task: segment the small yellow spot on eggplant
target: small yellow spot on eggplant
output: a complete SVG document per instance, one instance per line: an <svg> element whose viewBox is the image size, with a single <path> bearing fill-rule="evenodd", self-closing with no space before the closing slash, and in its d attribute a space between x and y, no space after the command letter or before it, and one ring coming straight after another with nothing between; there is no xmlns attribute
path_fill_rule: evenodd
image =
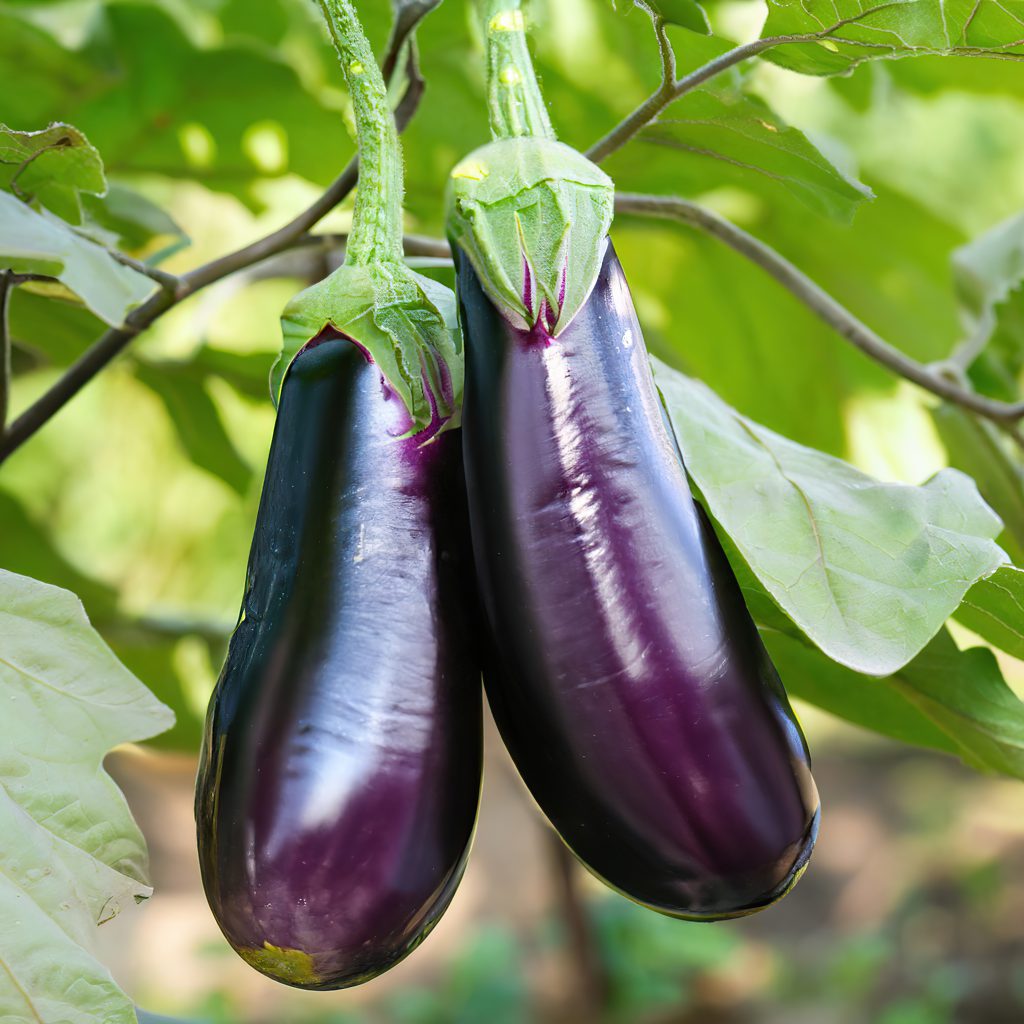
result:
<svg viewBox="0 0 1024 1024"><path fill-rule="evenodd" d="M239 955L248 963L262 973L287 983L302 985L315 985L323 980L315 968L313 958L305 952L275 946L265 941L262 948L245 947L238 949Z"/></svg>
<svg viewBox="0 0 1024 1024"><path fill-rule="evenodd" d="M506 85L513 86L522 83L522 78L518 70L514 66L510 65L502 69L499 76L501 82Z"/></svg>

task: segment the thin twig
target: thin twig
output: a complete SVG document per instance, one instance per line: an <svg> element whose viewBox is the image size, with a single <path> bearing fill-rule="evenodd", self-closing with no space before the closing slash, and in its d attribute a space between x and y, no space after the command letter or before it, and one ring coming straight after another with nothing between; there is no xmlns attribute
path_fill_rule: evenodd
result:
<svg viewBox="0 0 1024 1024"><path fill-rule="evenodd" d="M110 329L65 371L55 384L13 422L0 438L0 463L5 459L50 419L101 370L109 364L131 341L178 301L171 293L159 290L128 316L123 327Z"/></svg>
<svg viewBox="0 0 1024 1024"><path fill-rule="evenodd" d="M294 246L325 216L344 200L355 186L358 175L358 162L354 159L314 203L283 227L259 240L177 277L172 290L169 282L126 317L125 325L107 331L71 366L58 381L4 431L0 439L0 463L36 432L139 335L168 310L202 289L226 277ZM404 24L404 32L393 33L383 66L394 66L417 22L414 18ZM401 128L411 119L420 89L411 100L407 93L395 115Z"/></svg>
<svg viewBox="0 0 1024 1024"><path fill-rule="evenodd" d="M53 276L34 273L22 273L7 271L8 282L12 287L27 283L35 283L58 284L59 280Z"/></svg>
<svg viewBox="0 0 1024 1024"><path fill-rule="evenodd" d="M9 304L10 294L13 288L10 272L1 272L0 277L0 435L6 424L9 404L11 371L11 343L9 327Z"/></svg>
<svg viewBox="0 0 1024 1024"><path fill-rule="evenodd" d="M797 35L768 37L739 45L677 80L663 78L662 82L654 93L586 152L586 157L598 164L624 145L653 120L669 104L730 68L775 46L791 43L806 42L816 39L817 35ZM663 31L659 35L659 46L662 50L663 72L665 67L664 45L662 41Z"/></svg>
<svg viewBox="0 0 1024 1024"><path fill-rule="evenodd" d="M118 262L151 279L163 289L172 293L177 291L179 284L179 278L173 274L151 266L124 253L116 250L108 250L111 256Z"/></svg>
<svg viewBox="0 0 1024 1024"><path fill-rule="evenodd" d="M723 242L757 265L781 284L835 331L875 361L932 393L994 422L1012 433L1012 425L1024 416L1024 402L1008 403L985 397L937 373L903 353L883 339L777 251L710 210L699 205L676 197L621 193L616 196L616 212L640 214L673 220L699 229Z"/></svg>

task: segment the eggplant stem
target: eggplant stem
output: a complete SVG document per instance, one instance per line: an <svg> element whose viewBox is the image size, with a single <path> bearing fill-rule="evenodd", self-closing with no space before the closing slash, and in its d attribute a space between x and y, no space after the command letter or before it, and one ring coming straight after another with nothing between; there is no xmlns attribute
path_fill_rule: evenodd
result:
<svg viewBox="0 0 1024 1024"><path fill-rule="evenodd" d="M537 79L527 44L525 19L519 0L480 0L486 50L488 105L492 134L495 139L524 137L550 139L556 138Z"/></svg>
<svg viewBox="0 0 1024 1024"><path fill-rule="evenodd" d="M400 143L383 76L350 0L319 0L333 38L352 102L359 151L360 171L351 231L346 249L346 264L367 266L385 261L402 259L402 220L403 174Z"/></svg>

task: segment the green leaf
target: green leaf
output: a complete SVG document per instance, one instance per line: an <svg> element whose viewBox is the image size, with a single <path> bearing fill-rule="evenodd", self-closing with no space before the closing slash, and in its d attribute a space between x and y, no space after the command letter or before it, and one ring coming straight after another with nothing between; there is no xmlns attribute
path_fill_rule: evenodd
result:
<svg viewBox="0 0 1024 1024"><path fill-rule="evenodd" d="M224 380L240 393L255 400L266 400L269 396L268 382L274 357L264 352L241 353L222 349L208 344L198 348L189 363L202 378L214 377Z"/></svg>
<svg viewBox="0 0 1024 1024"><path fill-rule="evenodd" d="M624 13L628 13L630 6L645 9L667 24L679 26L700 34L709 34L711 29L707 16L701 4L694 0L636 0L635 5L631 5L628 0L619 0L625 9Z"/></svg>
<svg viewBox="0 0 1024 1024"><path fill-rule="evenodd" d="M974 585L955 614L956 619L991 644L1019 659L1024 660L1024 569L1005 564L992 575Z"/></svg>
<svg viewBox="0 0 1024 1024"><path fill-rule="evenodd" d="M931 54L983 56L1002 55L1008 59L1024 59L1024 7L1019 0L985 0L951 3L946 0L850 0L839 7L830 0L768 0L768 15L761 37L806 36L809 41L776 46L764 54L767 59L804 74L827 75L847 73L863 61Z"/></svg>
<svg viewBox="0 0 1024 1024"><path fill-rule="evenodd" d="M135 372L136 378L152 390L162 401L176 429L182 445L195 464L223 481L240 495L245 495L252 480L252 469L238 452L226 431L215 403L205 388L203 379L192 372L187 366L181 367L172 362L139 364Z"/></svg>
<svg viewBox="0 0 1024 1024"><path fill-rule="evenodd" d="M655 373L690 474L715 517L775 601L807 636L832 659L863 673L880 676L897 671L930 641L976 580L994 571L1006 556L993 541L1002 524L980 497L972 480L956 470L945 470L921 487L880 483L840 460L792 442L738 414L706 387L655 360Z"/></svg>
<svg viewBox="0 0 1024 1024"><path fill-rule="evenodd" d="M16 131L0 123L0 187L27 201L32 201L52 211L64 220L77 224L81 222L82 214L80 192L102 195L107 189L102 160L99 153L79 130L66 123L55 123L40 131Z"/></svg>
<svg viewBox="0 0 1024 1024"><path fill-rule="evenodd" d="M974 478L982 496L1003 521L1005 528L997 540L1015 563L1024 565L1024 472L1009 450L1007 439L991 424L958 407L944 403L929 410L952 466L968 473Z"/></svg>
<svg viewBox="0 0 1024 1024"><path fill-rule="evenodd" d="M122 663L132 672L145 680L150 690L175 711L177 721L154 741L155 747L192 752L198 749L205 709L204 694L196 692L194 675L185 669L177 655L182 640L205 645L211 666L222 660L227 634L215 635L208 629L190 629L186 622L172 630L153 620L139 621L120 612L117 591L74 566L56 547L41 523L34 522L16 500L0 490L0 565L21 575L45 580L77 594L85 607L94 626Z"/></svg>
<svg viewBox="0 0 1024 1024"><path fill-rule="evenodd" d="M18 25L16 15L0 15L0 119L20 126L58 117L74 121L101 151L109 174L148 173L193 180L254 202L253 182L295 173L319 184L332 180L352 151L340 112L329 108L284 59L265 45L237 39L210 48L197 45L169 13L156 4L125 2L100 7L80 50L71 52L41 30ZM81 65L88 69L82 82Z"/></svg>
<svg viewBox="0 0 1024 1024"><path fill-rule="evenodd" d="M1001 380L1000 397L1017 399L1019 391L1019 377L1024 365L1024 212L1000 223L954 252L953 267L968 343L980 350L992 346L983 353L982 365L977 368L981 384L994 377Z"/></svg>
<svg viewBox="0 0 1024 1024"><path fill-rule="evenodd" d="M190 240L167 212L137 191L119 184L111 184L104 197L84 196L83 201L85 212L85 225L82 231L104 244L111 245L126 253L153 263L159 262L188 245Z"/></svg>
<svg viewBox="0 0 1024 1024"><path fill-rule="evenodd" d="M851 722L894 739L956 755L976 769L1024 778L1024 706L1004 681L992 652L980 647L961 652L943 628L913 660L884 680L860 675L832 661L804 639L762 627L762 635L789 693Z"/></svg>
<svg viewBox="0 0 1024 1024"><path fill-rule="evenodd" d="M746 602L788 693L850 722L893 739L955 755L976 768L1019 776L1024 772L1024 748L1019 740L1024 722L1024 706L1008 687L989 651L980 648L961 652L944 627L915 658L885 679L861 674L830 659L777 605L718 522L714 526L738 580Z"/></svg>
<svg viewBox="0 0 1024 1024"><path fill-rule="evenodd" d="M0 875L0 912L9 924L0 940L0 1018L13 1024L48 1021L70 1024L135 1024L134 1008L106 971L88 952L96 926L148 894L145 843L120 792L101 766L104 755L114 746L147 738L171 726L172 716L119 662L93 630L78 599L70 593L0 569L0 632L4 637L0 676L5 699L5 755L0 770L0 824L4 837L3 871Z"/></svg>
<svg viewBox="0 0 1024 1024"><path fill-rule="evenodd" d="M70 365L104 330L104 323L86 308L71 299L47 294L48 284L32 284L15 288L10 300L9 323L11 337L18 346L37 353L53 366L62 367Z"/></svg>
<svg viewBox="0 0 1024 1024"><path fill-rule="evenodd" d="M812 209L842 221L849 221L860 204L874 196L868 187L843 173L810 142L802 132L786 124L760 99L735 88L700 88L677 101L637 135L640 142L666 147L690 159L718 161L721 165L717 172L723 184L732 180L741 183L749 175L758 175L785 188Z"/></svg>
<svg viewBox="0 0 1024 1024"><path fill-rule="evenodd" d="M731 184L742 187L759 186L770 196L782 188L815 211L848 223L861 203L873 198L872 190L838 167L812 143L802 131L786 123L765 101L747 90L748 69L733 68L674 101L650 124L641 130L617 162L630 177L650 162L659 160L652 147L663 147L672 159L664 159L666 184L664 189L678 195ZM730 49L730 44L719 38L688 35L679 57L679 73L692 72ZM612 172L617 183L624 188L623 174ZM640 155L634 147L641 143L648 152Z"/></svg>
<svg viewBox="0 0 1024 1024"><path fill-rule="evenodd" d="M0 267L22 273L34 273L56 277L75 293L99 317L112 326L120 326L128 313L142 302L154 289L153 282L142 274L117 262L104 248L78 235L66 224L48 211L35 211L9 193L0 192Z"/></svg>

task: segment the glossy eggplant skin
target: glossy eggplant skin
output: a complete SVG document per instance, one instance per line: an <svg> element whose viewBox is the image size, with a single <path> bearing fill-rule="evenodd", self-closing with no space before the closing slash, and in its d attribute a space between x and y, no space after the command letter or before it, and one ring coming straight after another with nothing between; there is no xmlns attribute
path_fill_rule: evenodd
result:
<svg viewBox="0 0 1024 1024"><path fill-rule="evenodd" d="M404 407L357 345L337 337L310 346L295 358L285 379L251 552L242 612L208 714L197 788L197 820L202 877L210 905L228 940L247 961L271 977L301 988L332 989L358 984L382 973L410 952L439 920L461 879L475 825L481 777L481 686L475 643L473 572L467 540L459 433L443 432L428 444L404 435L409 423Z"/></svg>
<svg viewBox="0 0 1024 1024"><path fill-rule="evenodd" d="M780 897L798 879L814 845L819 811L806 744L709 521L692 499L682 459L651 376L645 345L621 267L609 241L598 281L580 313L558 337L515 329L492 305L465 257L458 267L460 308L467 351L463 436L472 533L481 594L494 641L484 674L488 699L504 741L538 804L571 850L600 879L641 904L678 918L717 919L753 912Z"/></svg>

